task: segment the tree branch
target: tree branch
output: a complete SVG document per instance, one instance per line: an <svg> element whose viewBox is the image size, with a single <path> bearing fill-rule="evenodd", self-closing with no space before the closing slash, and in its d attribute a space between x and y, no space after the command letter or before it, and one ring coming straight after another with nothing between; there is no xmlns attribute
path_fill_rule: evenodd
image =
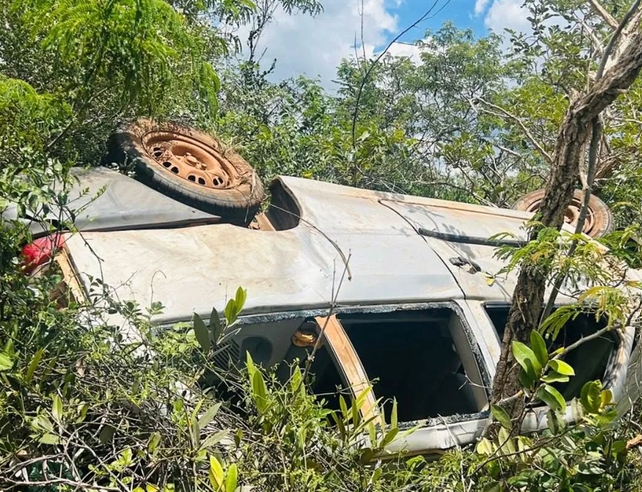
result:
<svg viewBox="0 0 642 492"><path fill-rule="evenodd" d="M502 116L511 120L518 124L518 125L526 137L536 149L549 164L553 164L553 159L543 147L530 132L521 120L520 118L501 107L480 98L476 98L475 101L479 102L499 112L500 114L495 113L482 108L485 111L496 116ZM471 101L471 104L474 108L474 101Z"/></svg>
<svg viewBox="0 0 642 492"><path fill-rule="evenodd" d="M591 122L591 135L586 176L582 176L583 198L577 223L574 231L576 235L582 233L588 212L590 199L593 191L593 185L595 178L598 158L600 151L600 144L602 140L602 124L601 117L598 113ZM614 48L633 17L639 17L639 7L642 0L636 0L617 27L602 56L596 75L596 83L603 78L605 68ZM554 285L546 305L540 317L540 324L551 314L557 296L566 277L566 273L562 273L554 280ZM578 240L573 240L567 254L569 257L573 255L578 245ZM624 43L627 48L631 40L624 39ZM641 19L637 18L634 27L638 24ZM613 63L619 63L619 57L613 57L617 58Z"/></svg>
<svg viewBox="0 0 642 492"><path fill-rule="evenodd" d="M631 7L626 13L621 22L617 25L616 29L603 53L596 75L596 80L600 80L603 75L611 54L621 38L624 38L624 44L628 41L631 42L627 39L631 30L626 28L629 23L634 16L637 17L636 21L630 24L635 28L639 23L639 17L640 13L638 11L640 4L640 0L636 0ZM616 63L619 57L615 56L612 63ZM628 31L622 36L625 29Z"/></svg>
<svg viewBox="0 0 642 492"><path fill-rule="evenodd" d="M613 29L617 28L618 23L614 17L604 9L604 7L596 0L589 0L589 2L596 13Z"/></svg>

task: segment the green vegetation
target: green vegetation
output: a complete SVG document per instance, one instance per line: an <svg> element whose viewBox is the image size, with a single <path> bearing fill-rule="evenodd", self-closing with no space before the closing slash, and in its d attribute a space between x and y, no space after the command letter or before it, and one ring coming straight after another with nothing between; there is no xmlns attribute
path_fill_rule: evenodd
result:
<svg viewBox="0 0 642 492"><path fill-rule="evenodd" d="M642 489L642 464L633 437L639 433L637 401L625 419L617 420L611 394L595 381L585 384L575 405L579 425L567 428L560 418L567 405L554 384L572 380L576 370L563 360L569 347L548 354L542 337L556 337L563 322L581 312L610 318L606 330L621 330L639 310L639 285L631 283L625 291L608 267L620 262L640 266L639 243L632 243L642 218L642 172L639 167L641 86L637 80L600 115L602 131L594 173L581 167L573 182L586 185L614 207L621 230L602 240L612 249L607 252L577 235L565 235L550 224L537 223L526 247L497 249L510 269L532 269L542 282L589 277L591 286L574 305L528 325L523 337L508 344L519 384L516 393L494 400L487 434L474 449L453 449L436 461L384 453L385 446L408 429L399 429L394 414L383 428L359 415L363 400L341 401L340 410L331 411L307 391L306 375L294 366L285 385L248 359L245 370L226 376L232 398L211 389L216 375L213 358L222 334L238 320L247 294L240 288L220 318L215 309L208 324L196 316L193 323L155 331L149 318L163 306L142 306L110 299L108 287L94 280L96 299L90 306L53 299L62 272L27 277L18 251L31 237L23 222L3 222L0 234L0 489L34 491L331 491L630 491ZM121 119L140 117L179 120L216 133L255 166L266 180L278 174L296 175L367 188L503 206L545 183L554 165L559 130L578 94L591 89L610 38L614 60L640 27L639 5L619 39L613 33L628 5L618 0L604 1L604 12L584 2L527 0L533 31L527 35L512 33L510 51L493 35L480 39L449 24L425 37L419 65L405 58L345 59L337 69L338 91L329 94L317 81L303 77L274 83L255 61L256 43L278 7L291 14L322 15L322 4L311 0L7 0L0 3L0 207L16 202L20 213L41 221L54 205L75 215L67 193L53 182L70 182L70 167L99 165L110 133ZM523 406L536 400L548 406L548 431L540 435L522 435ZM245 62L226 63L247 41L230 36L221 26L251 26ZM129 336L101 320L103 312L119 313L131 329ZM523 405L507 409L506 403L519 400Z"/></svg>

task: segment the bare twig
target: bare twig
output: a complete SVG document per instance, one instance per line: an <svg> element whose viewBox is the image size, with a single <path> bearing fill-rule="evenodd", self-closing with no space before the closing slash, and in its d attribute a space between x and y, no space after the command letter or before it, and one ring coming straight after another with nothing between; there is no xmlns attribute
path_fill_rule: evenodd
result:
<svg viewBox="0 0 642 492"><path fill-rule="evenodd" d="M353 114L351 131L352 137L352 146L356 148L356 128L359 108L362 92L371 72L381 59L389 50L393 44L397 42L401 37L428 18L439 2L439 0L434 0L429 9L419 18L415 22L405 29L392 39L386 47L375 59L370 65L360 82L355 102L355 106ZM435 13L438 13L446 7L451 1L447 0L441 8Z"/></svg>
<svg viewBox="0 0 642 492"><path fill-rule="evenodd" d="M62 478L53 478L46 480L38 481L16 480L8 477L4 477L3 480L12 484L7 490L11 490L16 488L20 488L20 490L24 490L24 487L33 486L42 486L65 485L73 487L79 490L91 490L112 491L117 492L121 490L129 490L127 489L121 489L113 487L104 486L93 484L83 483Z"/></svg>
<svg viewBox="0 0 642 492"><path fill-rule="evenodd" d="M486 109L481 108L488 113L497 116L502 116L509 119L518 125L526 137L545 160L550 164L552 164L553 160L551 156L535 138L525 125L520 118L503 108L481 98L477 98L469 103L474 106L475 102L479 102L496 111L496 112L489 111ZM499 114L495 113L499 111Z"/></svg>

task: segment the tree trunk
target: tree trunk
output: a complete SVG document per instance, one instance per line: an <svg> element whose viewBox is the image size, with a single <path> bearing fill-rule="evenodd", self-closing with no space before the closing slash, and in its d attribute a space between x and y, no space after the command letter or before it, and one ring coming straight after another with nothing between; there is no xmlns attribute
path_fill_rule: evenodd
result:
<svg viewBox="0 0 642 492"><path fill-rule="evenodd" d="M542 225L560 230L564 222L564 213L570 203L578 176L580 163L590 135L593 120L636 80L642 66L642 34L637 32L632 35L607 73L590 89L571 102L559 131L550 175L540 210ZM543 307L546 283L549 272L542 268L523 267L520 271L506 325L501 353L493 385L492 401L497 402L515 395L522 388L519 379L519 367L512 356L511 345L514 340L528 343L530 332L538 327ZM524 398L512 400L505 408L513 417L517 417L523 408ZM535 238L538 231L532 230L531 239Z"/></svg>

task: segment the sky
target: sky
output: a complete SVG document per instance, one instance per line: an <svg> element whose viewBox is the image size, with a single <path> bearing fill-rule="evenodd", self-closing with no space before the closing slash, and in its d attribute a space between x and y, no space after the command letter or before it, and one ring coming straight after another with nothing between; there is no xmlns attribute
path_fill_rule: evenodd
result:
<svg viewBox="0 0 642 492"><path fill-rule="evenodd" d="M355 54L355 41L361 45L361 7L363 3L363 46L358 48L360 55L364 49L367 55L381 51L392 39L422 16L431 6L434 0L321 0L325 11L315 17L300 15L291 16L279 11L262 36L259 53L265 51L261 60L263 67L268 68L273 59L277 60L273 79L281 79L302 74L319 79L325 87L331 88L336 68L342 59ZM417 50L411 42L424 38L426 30L437 30L445 21L450 21L459 29L472 29L478 37L492 31L502 34L505 28L525 30L528 25L521 0L436 0L436 4L428 18L401 38L389 51L395 55L416 56Z"/></svg>

